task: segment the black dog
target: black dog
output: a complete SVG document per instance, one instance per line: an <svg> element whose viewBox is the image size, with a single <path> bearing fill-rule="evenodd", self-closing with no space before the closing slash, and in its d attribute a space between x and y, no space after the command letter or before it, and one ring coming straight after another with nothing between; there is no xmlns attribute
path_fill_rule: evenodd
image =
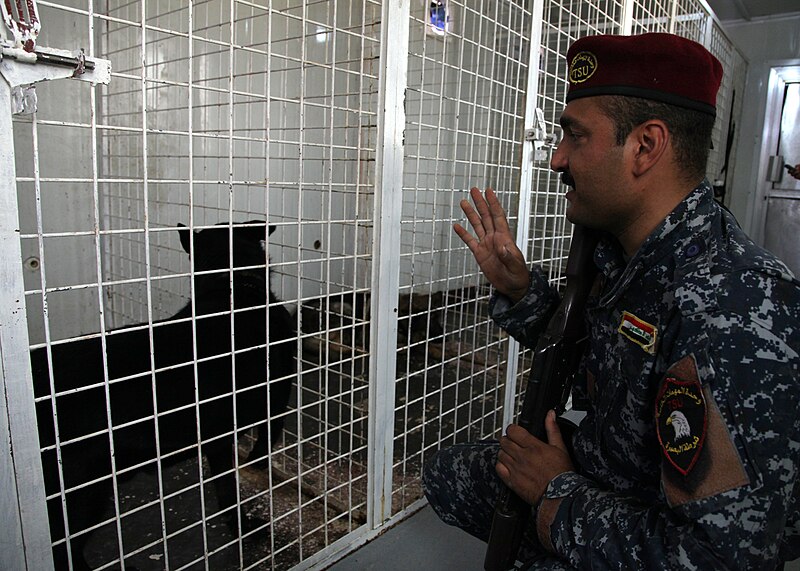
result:
<svg viewBox="0 0 800 571"><path fill-rule="evenodd" d="M198 443L213 475L220 512L236 532L236 480L234 472L237 436L257 426L260 437L254 450L263 455L267 448L266 434L270 434L273 443L280 437L296 364L294 320L284 306L266 307L279 301L268 287L265 247L265 222L256 221L230 227L223 225L194 233L192 259L195 277L193 321L191 302L170 319L154 323L151 336L147 326L129 327L107 333L104 348L99 337L52 345L52 363L44 347L31 353L36 398L51 396L54 387L63 477L66 495L69 530L72 535L100 523L111 496L112 457L109 444L109 422L112 426L114 471L120 480L155 465L158 457L167 463L197 454ZM41 447L54 446L53 399L46 398L36 404ZM42 453L48 496L59 490L59 472L55 448ZM57 540L65 536L60 496L49 501L52 538ZM74 569L89 569L83 553L88 533L71 537L71 550ZM56 568L66 567L66 549L55 549ZM184 227L179 231L183 248L190 251L190 231ZM268 375L266 343L270 342ZM232 267L228 257L233 250Z"/></svg>

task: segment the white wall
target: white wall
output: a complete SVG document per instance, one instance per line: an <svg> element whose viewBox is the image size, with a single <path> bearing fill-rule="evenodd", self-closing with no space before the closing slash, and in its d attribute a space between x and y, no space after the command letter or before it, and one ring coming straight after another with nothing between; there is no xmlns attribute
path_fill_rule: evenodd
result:
<svg viewBox="0 0 800 571"><path fill-rule="evenodd" d="M741 118L739 144L735 152L736 174L733 184L730 206L740 223L749 234L754 235L754 222L759 220L760 209L764 205L756 203L757 178L769 74L771 67L794 59L800 65L800 12L794 15L746 22L730 22L723 24L727 34L748 60L748 70L743 102L744 110Z"/></svg>

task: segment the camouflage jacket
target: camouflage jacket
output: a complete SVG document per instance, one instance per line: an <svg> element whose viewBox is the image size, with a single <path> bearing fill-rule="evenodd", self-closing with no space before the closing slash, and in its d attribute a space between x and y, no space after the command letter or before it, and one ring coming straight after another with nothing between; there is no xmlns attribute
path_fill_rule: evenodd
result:
<svg viewBox="0 0 800 571"><path fill-rule="evenodd" d="M575 389L589 398L588 413L573 438L576 470L552 479L535 515L541 543L576 567L598 569L769 569L800 556L800 309L800 284L784 264L753 243L715 200L705 180L657 227L627 264L616 241L601 241L594 255L601 274L586 311L592 339L585 359L586 385ZM504 297L494 299L491 312L496 321L526 346L533 347L538 324L557 298L542 272L534 268L530 294L512 308Z"/></svg>

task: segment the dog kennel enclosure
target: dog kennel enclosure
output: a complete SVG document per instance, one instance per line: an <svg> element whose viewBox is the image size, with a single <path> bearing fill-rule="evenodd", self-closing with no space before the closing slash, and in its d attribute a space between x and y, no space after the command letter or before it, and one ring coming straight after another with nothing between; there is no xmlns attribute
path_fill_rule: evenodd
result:
<svg viewBox="0 0 800 571"><path fill-rule="evenodd" d="M560 284L570 238L561 183L548 167L566 91L566 49L577 37L598 33L671 32L697 40L719 58L725 70L707 173L722 195L734 166L727 157L735 138L746 65L702 0L401 0L382 3L376 0L33 0L4 3L0 161L2 172L0 358L2 362L0 504L8 518L0 537L0 567L38 570L73 564L70 546L79 535L88 537L85 556L92 568L187 569L322 569L422 507L421 466L434 451L455 442L494 437L511 421L531 358L486 317L491 292L451 225L464 220L458 204L472 186L495 188L509 214L522 250ZM285 416L284 432L261 464L246 462L258 427L234 425L238 517L253 514L260 520L253 532L230 532L213 511L213 484L199 442L179 464L159 455L140 466L104 474L114 492L101 523L89 529L72 529L69 498L76 490L58 473L46 489L41 457L68 454L84 437L41 446L37 428L44 421L58 427L59 407L92 389L106 393L106 428L90 435L114 453L115 420L110 390L135 379L113 379L106 361L102 382L34 396L30 353L87 339L104 340L125 330L154 331L192 299L197 275L178 238L179 222L196 231L257 219L276 227L263 237L270 261L259 268L279 300L265 305L266 311L285 306L293 317L295 366L287 409L265 413ZM156 386L160 373L154 365L139 379ZM281 379L267 378L258 381L270 391ZM158 411L133 422L158 422Z"/></svg>

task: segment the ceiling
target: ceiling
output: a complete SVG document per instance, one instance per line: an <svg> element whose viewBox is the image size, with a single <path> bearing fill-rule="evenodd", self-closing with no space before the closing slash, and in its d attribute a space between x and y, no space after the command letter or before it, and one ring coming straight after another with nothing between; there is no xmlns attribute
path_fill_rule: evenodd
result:
<svg viewBox="0 0 800 571"><path fill-rule="evenodd" d="M796 13L800 12L800 2L797 0L705 0L716 14L720 21L743 20L750 20L756 18L760 18L779 15L787 13Z"/></svg>

